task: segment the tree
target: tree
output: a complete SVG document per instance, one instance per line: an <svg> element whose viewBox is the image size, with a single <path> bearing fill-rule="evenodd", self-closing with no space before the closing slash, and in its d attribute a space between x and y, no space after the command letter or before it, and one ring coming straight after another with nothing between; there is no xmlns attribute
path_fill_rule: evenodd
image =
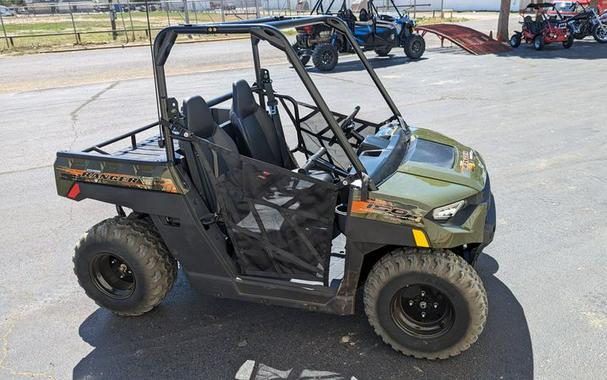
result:
<svg viewBox="0 0 607 380"><path fill-rule="evenodd" d="M497 33L497 40L503 42L508 41L509 37L509 30L508 32L510 10L511 6L511 0L501 0L500 14L499 15Z"/></svg>
<svg viewBox="0 0 607 380"><path fill-rule="evenodd" d="M10 7L14 6L18 6L25 5L25 1L23 0L0 0L0 5Z"/></svg>

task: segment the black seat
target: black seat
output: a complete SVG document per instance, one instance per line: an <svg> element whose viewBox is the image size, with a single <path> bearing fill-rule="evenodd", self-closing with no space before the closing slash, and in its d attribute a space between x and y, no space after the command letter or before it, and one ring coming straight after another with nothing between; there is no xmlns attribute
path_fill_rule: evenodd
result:
<svg viewBox="0 0 607 380"><path fill-rule="evenodd" d="M194 135L204 139L234 153L230 153L212 152L208 145L203 143L194 141L195 148L189 143L180 143L180 147L184 152L186 156L186 162L195 185L205 200L210 211L216 211L216 196L206 170L200 156L202 154L216 176L223 174L230 168L230 165L237 165L237 158L238 150L236 145L229 135L222 129L217 124L213 118L210 109L201 96L193 96L183 103L183 112L185 119L186 128Z"/></svg>
<svg viewBox="0 0 607 380"><path fill-rule="evenodd" d="M266 111L259 106L255 101L249 84L245 80L241 80L233 83L233 99L230 114L231 123L238 129L246 143L248 152L242 153L255 159L289 169L295 168L293 161L288 153L288 148L282 133L279 134L272 120Z"/></svg>
<svg viewBox="0 0 607 380"><path fill-rule="evenodd" d="M364 22L370 21L370 17L368 12L365 8L361 8L359 12L359 21Z"/></svg>
<svg viewBox="0 0 607 380"><path fill-rule="evenodd" d="M238 152L237 146L228 134L220 128L213 118L210 109L202 97L198 96L193 96L183 103L183 111L186 122L186 126L191 133L197 136L205 139L215 144L234 152Z"/></svg>

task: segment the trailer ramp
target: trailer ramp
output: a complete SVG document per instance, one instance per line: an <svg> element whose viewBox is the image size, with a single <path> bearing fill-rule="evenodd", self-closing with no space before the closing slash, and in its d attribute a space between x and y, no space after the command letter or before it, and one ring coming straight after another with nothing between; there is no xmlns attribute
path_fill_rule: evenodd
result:
<svg viewBox="0 0 607 380"><path fill-rule="evenodd" d="M432 33L438 36L442 45L445 39L449 40L458 46L472 54L476 55L493 54L506 52L511 50L510 47L495 40L489 36L476 30L456 24L434 24L432 25L420 26L416 27L423 37L426 33Z"/></svg>

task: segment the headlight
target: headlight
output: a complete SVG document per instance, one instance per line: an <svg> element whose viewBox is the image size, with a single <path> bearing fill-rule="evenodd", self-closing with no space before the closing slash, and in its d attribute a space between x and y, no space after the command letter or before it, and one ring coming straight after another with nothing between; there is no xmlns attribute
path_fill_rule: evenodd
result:
<svg viewBox="0 0 607 380"><path fill-rule="evenodd" d="M465 204L465 200L461 200L451 204L434 209L432 215L435 220L446 220L454 216Z"/></svg>

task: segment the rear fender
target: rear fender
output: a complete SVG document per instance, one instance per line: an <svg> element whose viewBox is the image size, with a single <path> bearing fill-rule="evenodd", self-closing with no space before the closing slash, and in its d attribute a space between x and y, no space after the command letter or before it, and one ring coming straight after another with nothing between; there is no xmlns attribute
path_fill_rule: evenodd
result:
<svg viewBox="0 0 607 380"><path fill-rule="evenodd" d="M219 229L216 223L204 226L201 221L209 213L201 199L195 191L184 194L172 194L156 191L133 189L89 183L79 183L80 193L77 200L92 199L129 208L139 213L150 215L157 229L170 252L181 264L188 276L208 276L225 279L229 284L238 271L228 254L225 236ZM214 289L211 285L207 290L209 294L213 294Z"/></svg>

